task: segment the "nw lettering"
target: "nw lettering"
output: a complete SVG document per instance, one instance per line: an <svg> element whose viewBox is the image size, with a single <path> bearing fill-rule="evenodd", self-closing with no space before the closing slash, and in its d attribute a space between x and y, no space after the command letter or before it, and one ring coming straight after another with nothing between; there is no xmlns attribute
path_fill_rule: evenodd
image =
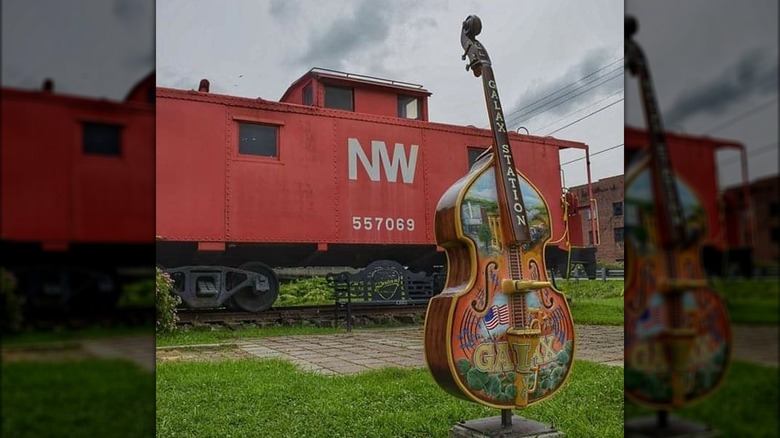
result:
<svg viewBox="0 0 780 438"><path fill-rule="evenodd" d="M407 184L413 184L414 180L418 153L418 145L410 145L408 158L403 144L399 143L395 144L392 158L389 154L385 142L373 140L371 142L371 158L370 160L358 140L354 138L348 138L348 171L350 180L357 180L358 168L357 164L359 160L371 181L380 181L380 167L384 168L385 179L389 182L395 183L400 170L402 181Z"/></svg>

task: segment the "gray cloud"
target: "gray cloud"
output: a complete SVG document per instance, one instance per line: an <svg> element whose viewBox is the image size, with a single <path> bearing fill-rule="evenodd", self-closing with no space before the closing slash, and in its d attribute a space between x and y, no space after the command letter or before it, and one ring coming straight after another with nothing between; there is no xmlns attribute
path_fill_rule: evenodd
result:
<svg viewBox="0 0 780 438"><path fill-rule="evenodd" d="M115 15L120 21L129 22L137 22L146 19L146 13L147 2L139 2L136 0L115 0L113 10Z"/></svg>
<svg viewBox="0 0 780 438"><path fill-rule="evenodd" d="M543 86L532 88L525 92L505 114L510 126L515 126L528 120L532 117L543 113L547 115L562 115L568 113L570 109L582 107L583 103L587 103L595 100L599 97L609 95L623 88L624 82L616 77L621 77L624 65L620 62L612 63L616 61L614 50L603 47L588 52L583 60L577 64L573 65L562 75L557 78L547 81Z"/></svg>
<svg viewBox="0 0 780 438"><path fill-rule="evenodd" d="M756 94L777 94L778 74L778 65L776 56L763 50L754 49L747 52L734 63L730 65L718 76L711 81L684 93L676 99L664 116L665 120L671 125L680 124L694 116L701 114L721 114L734 104L738 103Z"/></svg>
<svg viewBox="0 0 780 438"><path fill-rule="evenodd" d="M289 0L271 0L269 11L272 16L276 18L285 20L297 16L300 9L300 5L297 2Z"/></svg>
<svg viewBox="0 0 780 438"><path fill-rule="evenodd" d="M299 63L309 66L340 68L346 63L350 55L369 47L374 48L388 37L390 30L390 25L394 18L393 5L389 2L378 0L363 0L351 15L337 18L324 32L312 35L306 52L298 59Z"/></svg>

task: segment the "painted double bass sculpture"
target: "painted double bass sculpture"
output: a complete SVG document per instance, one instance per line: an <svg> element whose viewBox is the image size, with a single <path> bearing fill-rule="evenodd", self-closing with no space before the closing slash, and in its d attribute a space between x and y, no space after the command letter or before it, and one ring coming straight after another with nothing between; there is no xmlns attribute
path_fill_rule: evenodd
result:
<svg viewBox="0 0 780 438"><path fill-rule="evenodd" d="M663 410L681 407L709 395L724 378L730 354L731 337L728 319L721 298L707 286L700 258L707 220L699 198L687 184L674 174L647 62L641 49L633 38L637 28L636 20L629 16L626 21L625 49L628 69L639 81L649 137L648 152L630 165L626 175L626 261L625 318L625 393L628 398L641 404Z"/></svg>
<svg viewBox="0 0 780 438"><path fill-rule="evenodd" d="M551 238L551 222L547 203L535 187L517 168L515 157L523 158L510 147L506 125L490 60L484 46L474 38L482 31L479 17L469 16L462 25L461 42L469 63L466 68L482 79L494 142L490 152L482 155L467 174L448 189L439 202L435 216L435 234L438 245L445 249L448 262L447 280L443 292L431 299L426 316L424 341L426 361L436 381L444 390L457 397L504 410L522 408L545 399L561 388L572 368L575 343L573 323L566 299L547 279L543 255L545 245ZM465 224L466 209L480 208L484 222L479 230Z"/></svg>

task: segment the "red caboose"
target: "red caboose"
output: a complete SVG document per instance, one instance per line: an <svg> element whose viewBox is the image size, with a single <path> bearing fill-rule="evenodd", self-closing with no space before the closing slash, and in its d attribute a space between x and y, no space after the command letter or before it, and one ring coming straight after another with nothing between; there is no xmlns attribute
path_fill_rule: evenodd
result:
<svg viewBox="0 0 780 438"><path fill-rule="evenodd" d="M199 91L157 88L157 214L158 262L178 275L183 301L194 307L233 304L246 310L259 311L272 305L278 282L270 266L364 266L378 259L391 259L416 270L430 270L446 261L434 243L433 222L435 207L444 191L467 171L475 158L493 141L490 130L428 122L428 99L430 93L418 85L314 68L295 82L278 102L208 93L208 82L203 80ZM553 239L561 239L561 247L550 252L566 251L559 151L568 148L588 149L583 143L514 134L510 135L520 168L546 197L553 220ZM579 208L570 208L568 220L579 221ZM582 246L581 232L569 243Z"/></svg>
<svg viewBox="0 0 780 438"><path fill-rule="evenodd" d="M697 197L705 211L707 222L707 234L702 256L705 269L710 275L724 275L732 265L745 275L749 275L752 270L753 227L746 171L746 157L744 145L734 141L675 133L665 133L671 161L675 173ZM742 163L742 197L724 196L719 190L716 155L717 151L731 149L739 152ZM636 154L650 145L647 131L631 127L625 127L626 163L630 163Z"/></svg>
<svg viewBox="0 0 780 438"><path fill-rule="evenodd" d="M122 102L55 94L51 81L47 81L43 90L2 89L2 151L0 236L2 241L2 265L16 272L22 289L34 305L44 302L72 303L81 292L98 290L99 294L80 294L88 300L113 302L119 293L120 268L150 265L153 250L154 211L154 74L135 85Z"/></svg>

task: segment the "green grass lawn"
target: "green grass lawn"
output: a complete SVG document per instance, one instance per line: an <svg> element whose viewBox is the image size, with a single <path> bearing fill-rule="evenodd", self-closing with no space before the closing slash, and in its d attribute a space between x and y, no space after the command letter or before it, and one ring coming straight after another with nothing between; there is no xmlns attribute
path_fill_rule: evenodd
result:
<svg viewBox="0 0 780 438"><path fill-rule="evenodd" d="M724 384L709 398L675 412L674 415L693 420L713 427L725 437L776 437L779 427L777 414L779 406L778 399L778 369L774 367L766 367L735 361L731 366ZM626 403L626 419L654 414L654 412L631 403Z"/></svg>
<svg viewBox="0 0 780 438"><path fill-rule="evenodd" d="M716 280L713 286L725 300L729 314L730 319L732 323L756 324L778 324L780 320L780 283L775 280Z"/></svg>
<svg viewBox="0 0 780 438"><path fill-rule="evenodd" d="M456 399L439 388L426 369L382 369L349 376L323 376L301 371L285 361L237 360L211 363L191 362L166 362L157 365L157 437L240 436L299 437L446 437L450 427L459 421L497 415L499 411ZM517 414L556 426L570 437L623 437L623 369L577 361L563 390L546 401Z"/></svg>
<svg viewBox="0 0 780 438"><path fill-rule="evenodd" d="M82 339L91 339L131 335L154 335L154 326L129 326L107 327L93 326L80 329L38 330L29 330L16 333L6 334L2 334L2 345L13 345L33 343L56 342L61 342Z"/></svg>
<svg viewBox="0 0 780 438"><path fill-rule="evenodd" d="M568 297L573 320L577 324L610 325L624 325L624 304L621 294L624 289L624 281L608 281L592 280L568 281L562 280L558 282L558 286Z"/></svg>
<svg viewBox="0 0 780 438"><path fill-rule="evenodd" d="M2 363L2 405L2 437L61 437L65 436L84 437L142 437L153 436L155 424L155 380L153 374L142 370L130 362L91 360L45 363Z"/></svg>

